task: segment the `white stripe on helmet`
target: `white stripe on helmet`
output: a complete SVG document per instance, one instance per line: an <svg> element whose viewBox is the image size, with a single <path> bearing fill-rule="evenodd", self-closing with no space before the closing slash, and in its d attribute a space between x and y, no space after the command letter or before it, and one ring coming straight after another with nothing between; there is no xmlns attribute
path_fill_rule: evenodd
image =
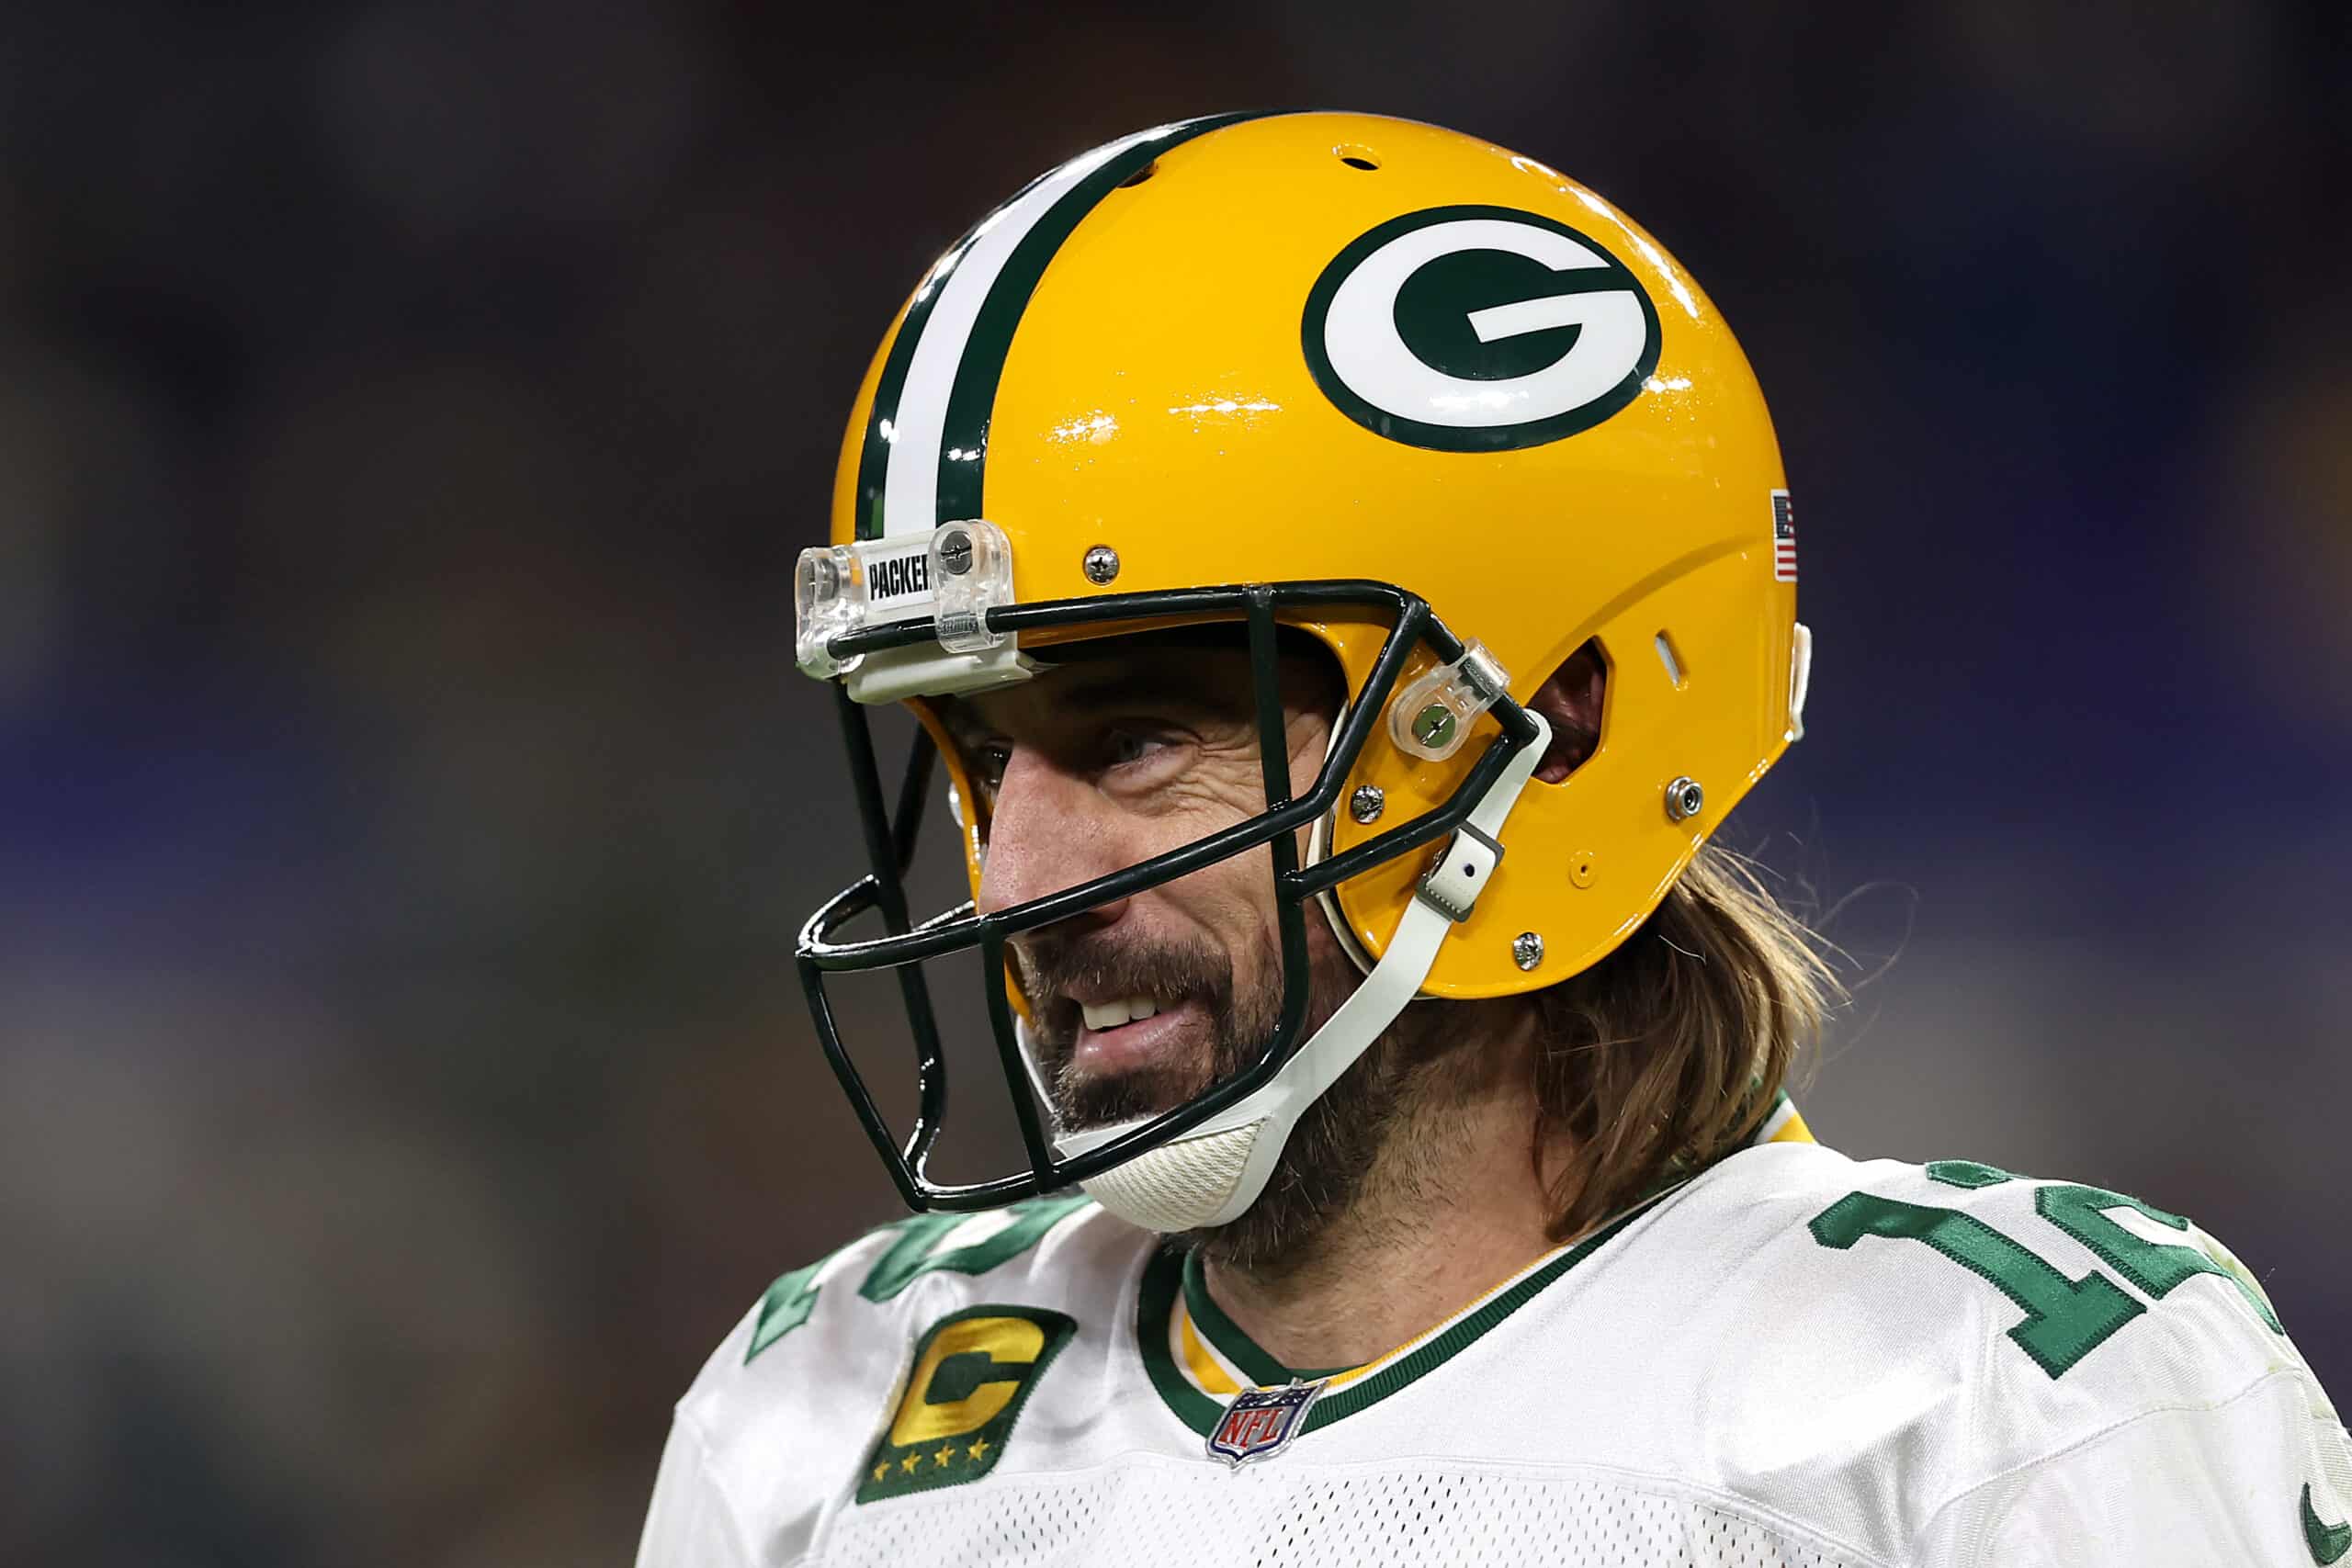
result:
<svg viewBox="0 0 2352 1568"><path fill-rule="evenodd" d="M976 320L1001 272L1019 243L1071 188L1103 163L1145 140L1165 134L1172 126L1159 126L1109 142L1066 163L985 220L950 268L933 286L944 289L922 328L910 360L892 424L884 490L883 533L886 537L926 532L942 521L936 515L941 446L949 400Z"/></svg>

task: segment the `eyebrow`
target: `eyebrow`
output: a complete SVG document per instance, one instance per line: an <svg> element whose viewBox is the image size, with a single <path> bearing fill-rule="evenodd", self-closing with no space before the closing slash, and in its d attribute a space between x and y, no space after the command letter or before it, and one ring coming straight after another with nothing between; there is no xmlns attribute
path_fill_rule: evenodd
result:
<svg viewBox="0 0 2352 1568"><path fill-rule="evenodd" d="M1196 714L1213 713L1230 717L1236 707L1204 694L1198 674L1170 663L1157 663L1141 670L1092 667L1081 663L1064 666L1057 701L1066 707L1103 708L1134 702L1160 704ZM949 697L934 706L950 736L964 747L978 744L993 733L967 701Z"/></svg>
<svg viewBox="0 0 2352 1568"><path fill-rule="evenodd" d="M1105 707L1125 702L1162 702L1193 711L1225 711L1228 705L1204 693L1199 673L1170 663L1156 663L1141 671L1103 669L1070 671L1062 694L1065 703Z"/></svg>

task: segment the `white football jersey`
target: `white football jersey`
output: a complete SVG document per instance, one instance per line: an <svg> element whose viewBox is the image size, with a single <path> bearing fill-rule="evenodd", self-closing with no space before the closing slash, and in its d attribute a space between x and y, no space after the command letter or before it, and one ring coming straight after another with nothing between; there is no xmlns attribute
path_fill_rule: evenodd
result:
<svg viewBox="0 0 2352 1568"><path fill-rule="evenodd" d="M1971 1163L1855 1162L1803 1139L1798 1122L1524 1269L1442 1325L1368 1366L1336 1371L1279 1365L1216 1310L1186 1258L1081 1199L1042 1200L989 1215L916 1217L783 1278L726 1340L678 1406L639 1558L640 1568L1227 1564L1328 1568L1409 1563L1973 1568L2335 1563L2352 1544L2352 1450L2336 1415L2245 1270L2188 1222L2104 1190L2019 1178Z"/></svg>

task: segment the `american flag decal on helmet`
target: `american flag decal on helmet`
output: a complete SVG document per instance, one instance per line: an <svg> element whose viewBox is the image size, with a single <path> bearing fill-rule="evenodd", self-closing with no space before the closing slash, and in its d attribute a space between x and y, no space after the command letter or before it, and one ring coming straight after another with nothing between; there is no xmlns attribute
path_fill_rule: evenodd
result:
<svg viewBox="0 0 2352 1568"><path fill-rule="evenodd" d="M1797 581L1796 538L1789 491L1781 490L1770 491L1773 523L1774 554L1774 576L1776 581L1793 583Z"/></svg>

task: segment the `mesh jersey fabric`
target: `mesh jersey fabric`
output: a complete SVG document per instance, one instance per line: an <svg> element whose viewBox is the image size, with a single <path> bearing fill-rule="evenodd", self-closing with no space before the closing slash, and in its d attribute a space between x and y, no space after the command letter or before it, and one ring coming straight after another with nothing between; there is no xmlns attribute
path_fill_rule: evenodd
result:
<svg viewBox="0 0 2352 1568"><path fill-rule="evenodd" d="M1849 1562L1705 1503L1589 1480L1555 1480L1466 1468L1422 1465L1342 1474L1284 1473L1278 1465L1243 1470L1209 1495L1181 1468L1156 1464L994 1489L978 1487L928 1510L876 1510L870 1517L845 1519L826 1558L848 1568L888 1568L917 1562L957 1568L1002 1563L1119 1563L1153 1568L1220 1561L1267 1568L1340 1568L1401 1563L1461 1563L1509 1568L1568 1562L1601 1568L1847 1568Z"/></svg>
<svg viewBox="0 0 2352 1568"><path fill-rule="evenodd" d="M640 1551L639 1564L1177 1563L1826 1564L1844 1568L2007 1568L2026 1562L2304 1563L2352 1510L2352 1444L2308 1368L2216 1242L2104 1193L1966 1167L1854 1161L1808 1143L1740 1151L1596 1237L1549 1256L1313 1407L1299 1435L1278 1453L1234 1470L1207 1454L1204 1438L1232 1387L1265 1359L1216 1321L1194 1321L1159 1241L1083 1203L877 1233L784 1281L722 1344L680 1404ZM980 1436L927 1450L889 1446L941 1361L940 1327L977 1316L1069 1325L1052 1351L1016 1370L990 1362L925 1400L971 1399L972 1375L1020 1383Z"/></svg>

